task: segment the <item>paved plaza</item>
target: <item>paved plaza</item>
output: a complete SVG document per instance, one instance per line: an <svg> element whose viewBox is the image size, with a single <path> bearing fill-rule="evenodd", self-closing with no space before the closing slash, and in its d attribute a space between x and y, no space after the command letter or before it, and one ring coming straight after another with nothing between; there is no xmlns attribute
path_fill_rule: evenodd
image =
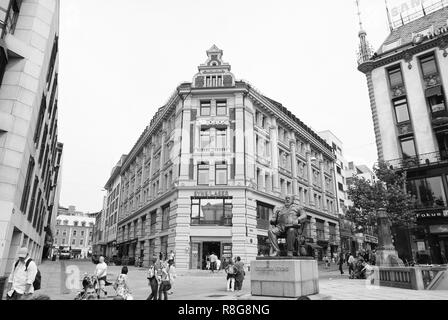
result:
<svg viewBox="0 0 448 320"><path fill-rule="evenodd" d="M310 297L311 300L448 300L448 291L421 291L381 287L366 286L365 280L358 280L348 279L347 271L343 276L337 271L337 267L333 265L329 270L319 265L319 282L320 294ZM255 297L250 295L250 272L246 273L242 291L238 292L226 292L226 277L223 271L213 274L209 271L195 270L190 270L183 272L178 272L174 287L174 293L168 297L174 300L271 300L276 298L268 297ZM39 266L42 274L42 288L41 293L49 296L54 300L73 300L79 290L75 288L70 290L61 283L66 283L70 286L74 286L75 273L79 270L81 276L85 273L93 273L95 266L91 261L84 261L66 260L68 261L45 262ZM147 282L145 268L129 267L128 280L133 295L136 300L145 300L151 292ZM121 266L108 266L108 281L114 281L121 270ZM116 295L112 287L107 287L109 300ZM60 275L64 263L68 274L66 278Z"/></svg>

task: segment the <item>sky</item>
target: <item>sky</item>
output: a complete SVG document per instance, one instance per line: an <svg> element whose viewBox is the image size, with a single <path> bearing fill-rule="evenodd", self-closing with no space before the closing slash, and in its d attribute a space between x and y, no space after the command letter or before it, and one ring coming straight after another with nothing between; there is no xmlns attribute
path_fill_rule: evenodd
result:
<svg viewBox="0 0 448 320"><path fill-rule="evenodd" d="M207 0L62 0L60 16L59 80L59 139L64 145L60 206L76 205L77 209L86 212L96 212L102 209L105 184L121 155L129 152L159 107L163 106L179 84L186 81L191 82L198 66L206 61L206 51L214 44L224 51L223 60L230 64L236 79L247 80L265 95L281 103L315 131L331 130L343 143L344 156L349 161L373 167L377 156L370 106L365 76L357 70L358 16L354 0L299 1L295 0L229 0L225 1ZM361 0L360 7L362 20L368 39L375 49L379 48L389 32L384 1Z"/></svg>

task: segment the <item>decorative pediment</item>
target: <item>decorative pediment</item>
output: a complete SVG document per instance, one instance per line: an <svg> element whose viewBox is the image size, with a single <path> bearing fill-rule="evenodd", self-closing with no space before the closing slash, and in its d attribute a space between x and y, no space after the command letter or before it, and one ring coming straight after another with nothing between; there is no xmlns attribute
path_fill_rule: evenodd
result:
<svg viewBox="0 0 448 320"><path fill-rule="evenodd" d="M214 44L207 52L208 57L205 63L198 66L199 73L194 76L193 83L193 87L198 88L206 88L227 87L231 87L235 85L234 75L230 72L231 66L227 63L222 60L223 51Z"/></svg>

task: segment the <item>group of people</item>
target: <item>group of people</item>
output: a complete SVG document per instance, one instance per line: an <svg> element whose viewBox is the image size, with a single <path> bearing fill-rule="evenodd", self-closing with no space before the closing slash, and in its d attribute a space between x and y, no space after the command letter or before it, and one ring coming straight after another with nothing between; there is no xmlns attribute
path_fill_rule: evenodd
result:
<svg viewBox="0 0 448 320"><path fill-rule="evenodd" d="M363 251L357 252L356 257L350 252L343 253L343 252L340 253L338 259L339 271L344 275L343 265L347 263L349 275L351 279L366 279L366 273L370 271L372 266L376 265L376 258L375 251Z"/></svg>
<svg viewBox="0 0 448 320"><path fill-rule="evenodd" d="M240 291L242 288L242 286L245 276L244 264L239 256L234 259L234 260L230 258L226 263L226 265L224 269L226 273L227 284L226 287L227 291Z"/></svg>
<svg viewBox="0 0 448 320"><path fill-rule="evenodd" d="M164 257L161 252L158 257L153 256L148 272L147 278L151 289L151 293L146 300L168 300L168 295L173 293L174 280L176 277L176 273L174 263L174 254L171 250L169 257Z"/></svg>

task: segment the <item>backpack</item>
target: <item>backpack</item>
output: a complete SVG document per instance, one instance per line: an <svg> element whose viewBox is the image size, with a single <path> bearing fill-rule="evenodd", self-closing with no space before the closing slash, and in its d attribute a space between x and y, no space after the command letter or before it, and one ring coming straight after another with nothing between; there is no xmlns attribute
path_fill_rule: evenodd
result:
<svg viewBox="0 0 448 320"><path fill-rule="evenodd" d="M228 268L227 273L232 275L235 274L235 269L234 265L229 265Z"/></svg>
<svg viewBox="0 0 448 320"><path fill-rule="evenodd" d="M41 288L41 274L39 269L37 269L37 271L34 282L33 281L33 286L34 290L40 290ZM33 259L30 259L26 262L25 267L25 271L27 271L29 265L32 260ZM18 260L15 264L14 269L14 270L16 269L19 262Z"/></svg>

